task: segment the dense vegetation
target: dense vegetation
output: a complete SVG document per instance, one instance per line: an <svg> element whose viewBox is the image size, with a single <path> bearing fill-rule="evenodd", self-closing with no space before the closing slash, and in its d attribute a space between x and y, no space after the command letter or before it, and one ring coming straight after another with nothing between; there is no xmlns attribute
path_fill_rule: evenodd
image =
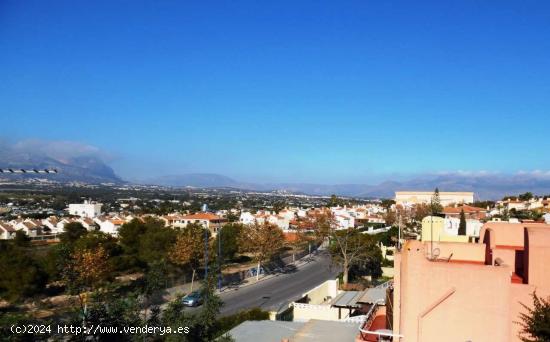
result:
<svg viewBox="0 0 550 342"><path fill-rule="evenodd" d="M110 326L180 326L189 328L189 333L184 335L147 336L127 335L119 336L123 340L211 341L244 320L251 319L265 319L267 314L257 309L218 319L221 301L214 293L214 272L210 273L211 277L201 289L205 303L197 313L192 315L185 312L180 300L171 301L163 312L159 309L157 297L165 285L168 276L184 272L190 267L198 268L204 262L204 235L209 238L212 250L215 242L202 226L193 224L182 230L165 227L161 221L149 218L144 220L134 220L122 226L118 238L96 231L88 231L78 223L67 224L58 244L46 247L31 246L30 242L23 237L10 241L4 241L0 246L0 296L14 304L20 303L27 299L45 297L51 289L45 284L56 284L68 294L73 294L76 300L70 312L53 318L59 322L78 325L87 324ZM244 249L238 243L247 231L245 227L235 224L229 224L222 228L220 236L227 248L223 258L229 260ZM32 322L36 320L27 315L3 312L0 316L0 322ZM114 277L136 270L144 275L130 285L117 282ZM258 249L257 253L267 256L281 246L277 244ZM272 236L273 228L267 224L258 228L257 237L261 238L264 230ZM215 252L210 251L212 256L211 268L216 269ZM17 338L8 331L1 330L2 335ZM110 340L107 336L95 336L96 340ZM188 250L181 246L192 246Z"/></svg>

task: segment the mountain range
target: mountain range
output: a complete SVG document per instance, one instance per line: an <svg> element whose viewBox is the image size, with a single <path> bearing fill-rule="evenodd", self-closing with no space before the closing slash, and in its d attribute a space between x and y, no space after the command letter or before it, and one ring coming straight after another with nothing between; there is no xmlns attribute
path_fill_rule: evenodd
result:
<svg viewBox="0 0 550 342"><path fill-rule="evenodd" d="M72 156L64 158L57 158L37 153L12 149L4 149L0 151L0 168L4 169L8 168L23 169L54 169L58 170L58 174L46 176L29 174L22 174L14 175L2 174L1 177L8 177L12 179L31 178L46 178L61 182L71 182L76 181L96 184L99 183L120 183L124 181L105 163L98 156L88 155Z"/></svg>
<svg viewBox="0 0 550 342"><path fill-rule="evenodd" d="M336 184L332 185L326 184L302 183L244 183L219 174L187 174L175 176L167 176L151 179L147 183L160 185L182 187L186 186L199 187L228 187L242 189L263 191L276 190L284 190L295 193L301 193L313 195L328 195L335 194L343 196L371 198L393 198L395 191L415 190L432 191L437 187L442 191L471 191L475 193L475 197L480 200L499 199L507 195L513 195L529 191L541 195L550 194L550 177L546 174L533 173L529 174L488 174L484 173L478 174L450 173L446 174L421 176L405 181L386 181L375 185L363 184Z"/></svg>
<svg viewBox="0 0 550 342"><path fill-rule="evenodd" d="M528 191L542 195L550 194L550 174L540 172L515 174L483 173L453 173L426 175L403 181L387 181L377 184L326 184L304 183L258 183L242 182L223 175L212 173L194 173L162 176L138 182L144 184L180 187L217 188L232 188L259 191L284 190L294 193L299 193L313 195L329 195L334 194L344 196L370 198L392 198L395 191L412 190L431 191L437 187L442 191L473 191L477 199L499 199L506 195L518 194ZM0 168L15 168L36 169L55 168L60 172L54 176L46 176L56 181L65 182L77 181L89 183L125 183L99 156L82 154L62 157L35 152L29 149L0 148ZM19 175L8 176L4 174L2 177L37 177L32 175Z"/></svg>

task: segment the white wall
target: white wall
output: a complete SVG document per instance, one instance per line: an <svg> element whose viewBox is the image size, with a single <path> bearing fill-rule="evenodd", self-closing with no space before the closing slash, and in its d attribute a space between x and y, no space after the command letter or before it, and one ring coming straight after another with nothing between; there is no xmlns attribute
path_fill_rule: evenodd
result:
<svg viewBox="0 0 550 342"><path fill-rule="evenodd" d="M85 203L87 202L80 204L69 204L69 213L70 215L74 215L82 217L86 217L93 218L98 216L101 214L101 210L102 204L100 203Z"/></svg>

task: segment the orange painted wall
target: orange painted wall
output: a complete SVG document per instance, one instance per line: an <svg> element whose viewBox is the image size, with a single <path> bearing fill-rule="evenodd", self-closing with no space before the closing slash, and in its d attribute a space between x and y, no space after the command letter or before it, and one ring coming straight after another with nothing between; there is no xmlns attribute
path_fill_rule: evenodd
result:
<svg viewBox="0 0 550 342"><path fill-rule="evenodd" d="M399 284L395 283L396 290L393 295L399 295L401 303L398 332L404 335L403 342L460 341L509 341L509 327L510 315L508 301L510 294L510 268L479 265L433 262L426 259L424 255L424 245L418 241L408 241L401 252L402 265Z"/></svg>

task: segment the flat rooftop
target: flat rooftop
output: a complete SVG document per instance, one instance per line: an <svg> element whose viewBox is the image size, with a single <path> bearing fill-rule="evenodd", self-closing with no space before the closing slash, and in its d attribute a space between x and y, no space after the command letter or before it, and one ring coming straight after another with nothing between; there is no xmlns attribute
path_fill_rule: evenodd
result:
<svg viewBox="0 0 550 342"><path fill-rule="evenodd" d="M282 339L288 339L293 342L323 342L346 341L354 341L359 332L359 324L333 321L317 320L312 320L304 322L269 321L246 321L228 332L237 342L281 342Z"/></svg>

